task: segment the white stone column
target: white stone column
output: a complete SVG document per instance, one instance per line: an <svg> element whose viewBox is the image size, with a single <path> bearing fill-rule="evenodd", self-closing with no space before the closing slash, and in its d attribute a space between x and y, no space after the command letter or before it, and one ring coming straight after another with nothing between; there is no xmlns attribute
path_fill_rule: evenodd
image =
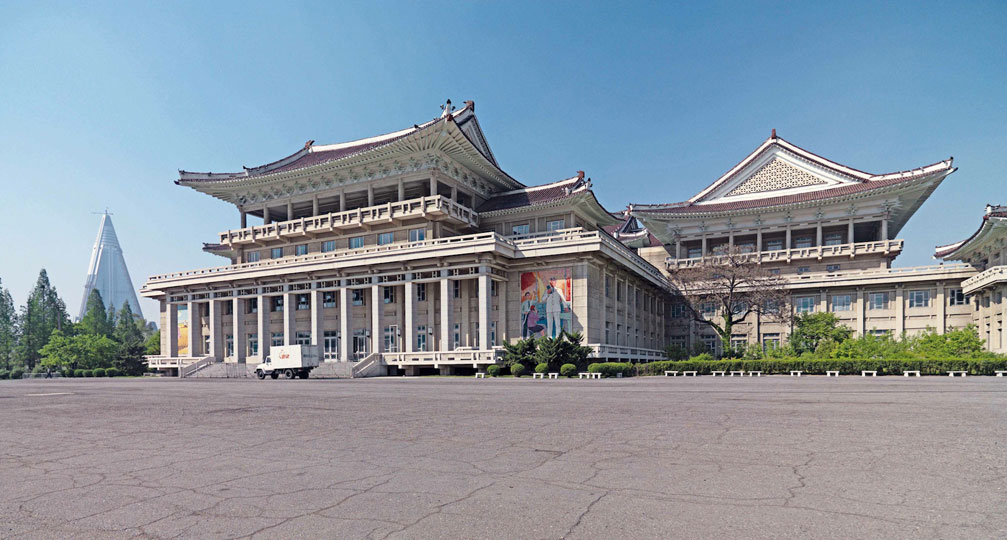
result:
<svg viewBox="0 0 1007 540"><path fill-rule="evenodd" d="M756 253L763 251L762 230L760 226L757 230L756 247Z"/></svg>
<svg viewBox="0 0 1007 540"><path fill-rule="evenodd" d="M367 190L367 194L368 206L373 206L374 204L374 192L373 185L368 185Z"/></svg>
<svg viewBox="0 0 1007 540"><path fill-rule="evenodd" d="M240 228L243 228L242 229L247 227L247 213L243 210L239 210L240 216Z"/></svg>
<svg viewBox="0 0 1007 540"><path fill-rule="evenodd" d="M295 317L296 313L297 293L288 293L284 295L283 317L284 337L284 345L292 345L296 343L295 337L296 329L296 321Z"/></svg>
<svg viewBox="0 0 1007 540"><path fill-rule="evenodd" d="M594 341L602 345L607 344L605 337L606 326L607 322L607 314L608 300L606 293L605 285L607 278L607 274L603 266L600 270L601 281L600 286L601 293L600 296L601 300L599 320L599 336ZM589 343L582 343L582 345L586 345Z"/></svg>
<svg viewBox="0 0 1007 540"><path fill-rule="evenodd" d="M900 337L905 330L905 309L904 286L900 284L896 286L896 320L897 326L895 334L895 337Z"/></svg>
<svg viewBox="0 0 1007 540"><path fill-rule="evenodd" d="M191 301L187 304L188 318L188 357L195 357L200 356L202 349L201 319L199 315L199 303Z"/></svg>
<svg viewBox="0 0 1007 540"><path fill-rule="evenodd" d="M426 290L427 314L427 332L426 345L428 351L437 351L439 348L439 338L440 334L436 331L437 325L436 309L439 301L439 289L434 282L427 282L425 286Z"/></svg>
<svg viewBox="0 0 1007 540"><path fill-rule="evenodd" d="M264 206L263 209L263 224L266 225L270 224L271 222L270 214L268 206Z"/></svg>
<svg viewBox="0 0 1007 540"><path fill-rule="evenodd" d="M261 362L264 362L269 353L269 349L271 344L270 315L269 296L259 295L257 298L257 322L258 354Z"/></svg>
<svg viewBox="0 0 1007 540"><path fill-rule="evenodd" d="M312 216L318 216L319 214L319 204L318 197L316 194L312 199Z"/></svg>
<svg viewBox="0 0 1007 540"><path fill-rule="evenodd" d="M827 296L827 292L824 288L820 292L820 311L824 313L829 311Z"/></svg>
<svg viewBox="0 0 1007 540"><path fill-rule="evenodd" d="M507 289L507 280L502 280L497 282L498 300L498 315L497 328L498 342L501 344L506 343L508 339L508 325L509 321L507 315L507 306L508 302Z"/></svg>
<svg viewBox="0 0 1007 540"><path fill-rule="evenodd" d="M397 197L399 202L405 200L405 194L404 183L402 179L399 179L397 186Z"/></svg>
<svg viewBox="0 0 1007 540"><path fill-rule="evenodd" d="M414 274L411 273L406 275L406 282L404 285L404 334L404 342L400 348L404 352L413 352L416 340L415 333L415 294L416 286L413 282Z"/></svg>
<svg viewBox="0 0 1007 540"><path fill-rule="evenodd" d="M480 269L481 272L478 277L478 294L479 328L478 345L480 350L488 350L491 348L489 340L490 300L490 281L489 268L484 267Z"/></svg>
<svg viewBox="0 0 1007 540"><path fill-rule="evenodd" d="M881 225L881 240L888 240L888 216L882 216Z"/></svg>
<svg viewBox="0 0 1007 540"><path fill-rule="evenodd" d="M219 361L223 361L226 353L224 345L222 318L222 301L210 299L209 304L209 310L210 350L206 352Z"/></svg>
<svg viewBox="0 0 1007 540"><path fill-rule="evenodd" d="M701 244L701 257L705 258L707 254L708 243L706 234L704 233L702 237Z"/></svg>
<svg viewBox="0 0 1007 540"><path fill-rule="evenodd" d="M854 243L855 236L854 223L854 219L852 216L849 220L848 227L847 239L846 243L850 243L850 244Z"/></svg>
<svg viewBox="0 0 1007 540"><path fill-rule="evenodd" d="M786 227L785 238L785 249L790 250L792 247L792 236L791 225L789 222Z"/></svg>
<svg viewBox="0 0 1007 540"><path fill-rule="evenodd" d="M380 287L377 282L375 277L371 287L371 353L378 353L382 352L381 329L381 308Z"/></svg>
<svg viewBox="0 0 1007 540"><path fill-rule="evenodd" d="M943 334L946 332L947 324L946 317L947 319L947 302L944 283L940 281L937 285L937 292L936 296L938 320L937 322L936 329L939 334Z"/></svg>
<svg viewBox="0 0 1007 540"><path fill-rule="evenodd" d="M349 292L344 279L339 290L340 295L339 306L340 313L339 318L340 329L339 342L339 351L340 361L346 362L349 361L351 339L350 312L349 305L350 303Z"/></svg>
<svg viewBox="0 0 1007 540"><path fill-rule="evenodd" d="M321 346L323 343L323 335L324 331L323 326L324 315L323 308L323 291L313 290L310 293L311 319L310 329L311 337L311 345L316 347L320 358L323 353Z"/></svg>
<svg viewBox="0 0 1007 540"><path fill-rule="evenodd" d="M470 296L470 280L459 280L460 294L460 303L461 305L459 326L460 330L460 338L459 342L460 346L472 346L473 337L471 334L471 318L470 309L471 305Z"/></svg>
<svg viewBox="0 0 1007 540"><path fill-rule="evenodd" d="M857 326L856 331L859 337L863 337L866 333L866 318L865 314L866 310L865 293L864 288L857 288L857 301L856 305L857 315L857 320L856 322Z"/></svg>
<svg viewBox="0 0 1007 540"><path fill-rule="evenodd" d="M816 227L816 246L822 246L823 238L823 231L822 222L818 220Z"/></svg>
<svg viewBox="0 0 1007 540"><path fill-rule="evenodd" d="M440 297L441 315L440 319L441 333L441 345L440 350L444 352L452 350L451 339L452 301L451 280L449 279L447 270L442 270L442 276L440 282Z"/></svg>
<svg viewBox="0 0 1007 540"><path fill-rule="evenodd" d="M437 185L438 183L436 178L432 176L429 182L429 186L430 196L436 196L438 193Z"/></svg>
<svg viewBox="0 0 1007 540"><path fill-rule="evenodd" d="M232 335L234 352L233 357L237 363L244 363L246 356L246 349L247 345L244 321L245 307L245 300L238 298L232 298Z"/></svg>
<svg viewBox="0 0 1007 540"><path fill-rule="evenodd" d="M166 315L165 330L167 334L166 346L162 348L162 354L169 357L178 357L178 304L168 303L166 307Z"/></svg>
<svg viewBox="0 0 1007 540"><path fill-rule="evenodd" d="M288 221L294 219L293 216L293 206L292 201L288 200L286 206L286 220Z"/></svg>
<svg viewBox="0 0 1007 540"><path fill-rule="evenodd" d="M341 190L339 193L339 211L342 212L346 210L346 203L345 190Z"/></svg>
<svg viewBox="0 0 1007 540"><path fill-rule="evenodd" d="M734 231L733 229L729 231L729 237L728 248L729 252L733 252L735 243L734 242Z"/></svg>

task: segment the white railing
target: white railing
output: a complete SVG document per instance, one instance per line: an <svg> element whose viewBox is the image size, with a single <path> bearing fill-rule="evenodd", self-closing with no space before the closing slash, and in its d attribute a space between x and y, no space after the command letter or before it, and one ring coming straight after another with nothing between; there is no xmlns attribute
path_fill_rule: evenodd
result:
<svg viewBox="0 0 1007 540"><path fill-rule="evenodd" d="M594 349L593 353L588 356L591 358L600 358L623 359L641 361L653 361L666 359L666 355L664 351L660 350L636 347L610 345L604 344L588 344L588 346Z"/></svg>
<svg viewBox="0 0 1007 540"><path fill-rule="evenodd" d="M890 240L854 243L826 246L819 246L744 253L735 256L750 258L759 262L787 262L797 259L820 259L826 257L854 257L858 255L883 254L902 251L904 241L900 239ZM727 255L712 254L704 257L698 257L679 259L670 257L666 260L669 267L684 268L715 264L726 261Z"/></svg>
<svg viewBox="0 0 1007 540"><path fill-rule="evenodd" d="M186 377L198 371L215 362L215 358L211 356L207 356L180 368L179 373L179 377L182 378Z"/></svg>
<svg viewBox="0 0 1007 540"><path fill-rule="evenodd" d="M371 376L367 373L377 367L382 361L382 355L379 353L371 353L353 366L351 374L351 377L364 377Z"/></svg>
<svg viewBox="0 0 1007 540"><path fill-rule="evenodd" d="M991 284L1000 282L1007 281L1007 266L1000 265L989 268L962 282L963 290L964 294L970 294Z"/></svg>
<svg viewBox="0 0 1007 540"><path fill-rule="evenodd" d="M954 264L919 266L913 267L881 268L854 270L847 270L835 272L812 272L794 275L781 276L792 283L804 281L815 281L823 278L834 279L881 277L890 276L894 277L954 273L966 272L975 270L973 266L963 263Z"/></svg>
<svg viewBox="0 0 1007 540"><path fill-rule="evenodd" d="M425 365L448 364L494 364L503 354L503 347L499 347L489 350L470 350L436 351L404 352L382 353L385 362L390 365Z"/></svg>
<svg viewBox="0 0 1007 540"><path fill-rule="evenodd" d="M471 226L478 226L478 212L444 196L436 195L337 212L227 231L219 234L221 244L229 245L235 243L251 243L264 240L277 240L285 236L330 232L337 228L358 227L367 223L387 221L430 214L447 215Z"/></svg>
<svg viewBox="0 0 1007 540"><path fill-rule="evenodd" d="M189 366L195 363L208 358L212 359L214 357L196 357L182 356L174 357L163 355L150 355L144 357L148 367L157 368L180 368Z"/></svg>

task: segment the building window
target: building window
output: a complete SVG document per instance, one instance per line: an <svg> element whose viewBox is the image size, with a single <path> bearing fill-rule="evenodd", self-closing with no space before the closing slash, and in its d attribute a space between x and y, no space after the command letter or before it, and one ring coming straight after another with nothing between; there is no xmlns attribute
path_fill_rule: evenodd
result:
<svg viewBox="0 0 1007 540"><path fill-rule="evenodd" d="M364 247L364 236L353 237L349 238L349 242L348 245L350 249L358 249Z"/></svg>
<svg viewBox="0 0 1007 540"><path fill-rule="evenodd" d="M611 298L611 278L607 274L604 278L604 293L606 298Z"/></svg>
<svg viewBox="0 0 1007 540"><path fill-rule="evenodd" d="M223 303L224 308L223 313L225 315L232 315L233 313L233 309L234 305L232 301L226 299Z"/></svg>
<svg viewBox="0 0 1007 540"><path fill-rule="evenodd" d="M380 233L378 236L378 245L383 245L390 244L394 242L394 233L389 232L387 233Z"/></svg>
<svg viewBox="0 0 1007 540"><path fill-rule="evenodd" d="M964 295L963 290L959 288L960 289L949 289L948 294L948 305L953 306L964 305L968 303L968 298Z"/></svg>
<svg viewBox="0 0 1007 540"><path fill-rule="evenodd" d="M780 333L765 333L762 340L763 348L766 350L771 350L779 348L780 342Z"/></svg>
<svg viewBox="0 0 1007 540"><path fill-rule="evenodd" d="M559 230L564 228L564 222L563 218L558 220L553 220L547 221L546 226L546 230L551 232Z"/></svg>
<svg viewBox="0 0 1007 540"><path fill-rule="evenodd" d="M339 345L338 332L334 331L323 331L323 351L325 360L334 360L338 358L339 354Z"/></svg>
<svg viewBox="0 0 1007 540"><path fill-rule="evenodd" d="M457 349L460 344L460 324L456 322L453 326L453 343L452 348Z"/></svg>
<svg viewBox="0 0 1007 540"><path fill-rule="evenodd" d="M427 349L427 331L426 326L421 326L416 327L416 350L419 352L425 352Z"/></svg>
<svg viewBox="0 0 1007 540"><path fill-rule="evenodd" d="M746 242L737 245L737 251L743 254L748 253L752 253L756 251L755 244L752 242Z"/></svg>
<svg viewBox="0 0 1007 540"><path fill-rule="evenodd" d="M384 351L389 352L398 352L398 342L397 338L398 334L398 327L395 325L384 327L383 345L384 343Z"/></svg>
<svg viewBox="0 0 1007 540"><path fill-rule="evenodd" d="M323 308L332 308L336 307L336 293L333 291L323 292Z"/></svg>
<svg viewBox="0 0 1007 540"><path fill-rule="evenodd" d="M226 334L225 337L225 356L230 357L234 357L234 339L232 334Z"/></svg>
<svg viewBox="0 0 1007 540"><path fill-rule="evenodd" d="M840 270L840 265L838 264L828 264L826 268L827 272L836 272Z"/></svg>
<svg viewBox="0 0 1007 540"><path fill-rule="evenodd" d="M777 251L784 249L783 239L771 239L766 241L766 251Z"/></svg>
<svg viewBox="0 0 1007 540"><path fill-rule="evenodd" d="M812 296L804 296L795 298L795 309L797 313L809 313L814 312L817 301L816 297Z"/></svg>
<svg viewBox="0 0 1007 540"><path fill-rule="evenodd" d="M420 283L416 285L416 299L419 303L427 300L426 296L427 290L426 283Z"/></svg>
<svg viewBox="0 0 1007 540"><path fill-rule="evenodd" d="M529 234L530 230L530 226L527 224L523 224L519 225L514 225L512 229L512 235L525 235Z"/></svg>
<svg viewBox="0 0 1007 540"><path fill-rule="evenodd" d="M891 336L891 330L885 329L871 329L869 332L870 335L878 337L887 336Z"/></svg>
<svg viewBox="0 0 1007 540"><path fill-rule="evenodd" d="M283 311L284 305L284 296L276 296L271 298L272 303L271 306L271 311L276 312Z"/></svg>
<svg viewBox="0 0 1007 540"><path fill-rule="evenodd" d="M325 241L322 243L321 250L323 252L330 252L335 251L336 247L336 243L333 239L329 241Z"/></svg>
<svg viewBox="0 0 1007 540"><path fill-rule="evenodd" d="M395 288L390 286L385 286L387 287L383 287L383 304L395 304Z"/></svg>
<svg viewBox="0 0 1007 540"><path fill-rule="evenodd" d="M258 338L256 333L247 334L247 356L253 356L258 355Z"/></svg>
<svg viewBox="0 0 1007 540"><path fill-rule="evenodd" d="M731 347L733 351L739 352L743 352L747 345L748 340L747 335L741 334L732 334L731 339Z"/></svg>
<svg viewBox="0 0 1007 540"><path fill-rule="evenodd" d="M673 303L671 313L672 318L682 318L686 317L687 310L686 309L686 305L682 303Z"/></svg>
<svg viewBox="0 0 1007 540"><path fill-rule="evenodd" d="M425 229L421 228L417 229L413 229L409 230L409 242L419 242L425 240Z"/></svg>
<svg viewBox="0 0 1007 540"><path fill-rule="evenodd" d="M712 354L716 355L718 343L720 340L717 336L711 335L705 335L701 337L701 341L707 350Z"/></svg>
<svg viewBox="0 0 1007 540"><path fill-rule="evenodd" d="M610 335L610 324L612 323L606 322L605 325L605 343L608 344L611 342Z"/></svg>
<svg viewBox="0 0 1007 540"><path fill-rule="evenodd" d="M309 294L298 294L297 297L297 305L296 310L308 310L311 308Z"/></svg>
<svg viewBox="0 0 1007 540"><path fill-rule="evenodd" d="M703 256L702 247L689 247L687 250L687 258L700 258Z"/></svg>
<svg viewBox="0 0 1007 540"><path fill-rule="evenodd" d="M810 271L810 267L808 266L799 266L797 270L798 275L805 274L803 273L807 273Z"/></svg>
<svg viewBox="0 0 1007 540"><path fill-rule="evenodd" d="M701 311L704 316L714 316L717 312L717 307L716 303L712 302L705 302L701 304Z"/></svg>
<svg viewBox="0 0 1007 540"><path fill-rule="evenodd" d="M769 274L774 275L779 275L781 272L782 271L778 268L774 268L769 270Z"/></svg>
<svg viewBox="0 0 1007 540"><path fill-rule="evenodd" d="M352 289L352 304L355 306L361 306L366 305L366 299L365 290L361 289Z"/></svg>
<svg viewBox="0 0 1007 540"><path fill-rule="evenodd" d="M493 280L491 280L490 285L490 293L491 297L495 297L498 296L498 285L497 281Z"/></svg>
<svg viewBox="0 0 1007 540"><path fill-rule="evenodd" d="M623 301L623 289L620 285L618 281L617 280L615 284L616 292L616 301L620 302Z"/></svg>
<svg viewBox="0 0 1007 540"><path fill-rule="evenodd" d="M848 295L833 295L831 299L832 311L835 312L850 311L852 306L852 296L847 294Z"/></svg>
<svg viewBox="0 0 1007 540"><path fill-rule="evenodd" d="M909 303L908 307L913 308L925 308L930 306L930 295L929 290L913 290L908 292L908 299Z"/></svg>
<svg viewBox="0 0 1007 540"><path fill-rule="evenodd" d="M311 333L307 331L300 331L295 333L295 338L296 344L301 345L311 345Z"/></svg>
<svg viewBox="0 0 1007 540"><path fill-rule="evenodd" d="M258 303L257 298L251 298L246 301L247 310L246 313L252 314L257 313Z"/></svg>
<svg viewBox="0 0 1007 540"><path fill-rule="evenodd" d="M794 248L809 248L813 246L812 238L809 236L802 236L794 239Z"/></svg>
<svg viewBox="0 0 1007 540"><path fill-rule="evenodd" d="M247 252L245 255L246 261L247 263L258 262L260 259L260 253L256 251L252 252Z"/></svg>
<svg viewBox="0 0 1007 540"><path fill-rule="evenodd" d="M307 244L301 244L295 246L295 255L300 256L306 255L308 252L308 248Z"/></svg>
<svg viewBox="0 0 1007 540"><path fill-rule="evenodd" d="M824 245L828 246L841 245L843 244L843 233L839 232L834 232L832 233L828 233L824 235Z"/></svg>
<svg viewBox="0 0 1007 540"><path fill-rule="evenodd" d="M490 346L496 346L497 342L496 337L496 331L497 325L496 321L490 321L490 327L489 336Z"/></svg>
<svg viewBox="0 0 1007 540"><path fill-rule="evenodd" d="M453 298L460 298L461 294L461 281L457 280L452 281L453 294Z"/></svg>
<svg viewBox="0 0 1007 540"><path fill-rule="evenodd" d="M881 310L888 309L889 297L888 292L872 292L869 296L869 301L868 308L871 310Z"/></svg>
<svg viewBox="0 0 1007 540"><path fill-rule="evenodd" d="M273 347L284 346L284 336L283 332L271 332L271 346Z"/></svg>
<svg viewBox="0 0 1007 540"><path fill-rule="evenodd" d="M277 259L282 257L283 256L283 252L282 248L272 248L271 251L271 258L273 259Z"/></svg>

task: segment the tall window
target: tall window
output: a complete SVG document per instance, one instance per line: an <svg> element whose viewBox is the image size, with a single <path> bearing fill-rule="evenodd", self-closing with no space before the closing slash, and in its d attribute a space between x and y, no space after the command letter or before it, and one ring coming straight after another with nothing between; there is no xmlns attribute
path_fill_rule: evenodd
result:
<svg viewBox="0 0 1007 540"><path fill-rule="evenodd" d="M258 262L260 259L260 254L257 250L252 252L247 252L245 255L245 259L247 263Z"/></svg>
<svg viewBox="0 0 1007 540"><path fill-rule="evenodd" d="M390 244L394 242L394 233L390 232L385 233L380 233L378 236L378 245L383 245Z"/></svg>
<svg viewBox="0 0 1007 540"><path fill-rule="evenodd" d="M232 334L226 334L225 337L225 356L230 357L234 357L234 339Z"/></svg>
<svg viewBox="0 0 1007 540"><path fill-rule="evenodd" d="M258 298L251 298L246 300L247 309L246 313L252 314L257 313L258 309Z"/></svg>
<svg viewBox="0 0 1007 540"><path fill-rule="evenodd" d="M283 332L271 332L271 346L276 347L284 345L284 336Z"/></svg>
<svg viewBox="0 0 1007 540"><path fill-rule="evenodd" d="M330 252L335 251L336 247L336 241L332 240L322 242L321 251L324 252Z"/></svg>
<svg viewBox="0 0 1007 540"><path fill-rule="evenodd" d="M497 342L496 337L496 333L497 325L496 321L491 321L490 324L489 338L490 342L490 346L496 346Z"/></svg>
<svg viewBox="0 0 1007 540"><path fill-rule="evenodd" d="M913 290L908 292L909 308L922 308L929 307L930 303L930 294L929 290Z"/></svg>
<svg viewBox="0 0 1007 540"><path fill-rule="evenodd" d="M717 311L717 307L716 303L712 302L705 302L701 304L701 311L704 316L714 316Z"/></svg>
<svg viewBox="0 0 1007 540"><path fill-rule="evenodd" d="M959 288L955 289L948 289L948 305L951 306L964 305L968 303L968 299L964 294L962 289Z"/></svg>
<svg viewBox="0 0 1007 540"><path fill-rule="evenodd" d="M409 230L409 242L419 242L425 240L425 229L421 228L413 229Z"/></svg>
<svg viewBox="0 0 1007 540"><path fill-rule="evenodd" d="M271 258L273 259L277 259L282 257L283 256L283 252L282 248L272 248L271 251Z"/></svg>
<svg viewBox="0 0 1007 540"><path fill-rule="evenodd" d="M460 298L461 294L461 284L460 280L454 280L453 282L452 280L453 294L453 298Z"/></svg>
<svg viewBox="0 0 1007 540"><path fill-rule="evenodd" d="M529 224L522 224L513 226L512 231L512 235L525 235L529 234L530 230Z"/></svg>
<svg viewBox="0 0 1007 540"><path fill-rule="evenodd" d="M784 249L784 241L781 239L771 239L766 241L766 251L776 251Z"/></svg>
<svg viewBox="0 0 1007 540"><path fill-rule="evenodd" d="M426 296L427 290L426 283L417 283L416 286L416 301L421 302L426 301Z"/></svg>
<svg viewBox="0 0 1007 540"><path fill-rule="evenodd" d="M284 305L284 296L275 296L271 298L272 302L271 309L274 312L278 312L283 311Z"/></svg>
<svg viewBox="0 0 1007 540"><path fill-rule="evenodd" d="M352 289L352 304L355 306L361 306L366 305L366 299L365 290L361 289Z"/></svg>
<svg viewBox="0 0 1007 540"><path fill-rule="evenodd" d="M610 277L606 275L604 279L604 283L605 295L606 298L611 298L611 279Z"/></svg>
<svg viewBox="0 0 1007 540"><path fill-rule="evenodd" d="M889 300L889 296L888 292L872 292L869 296L869 301L868 308L871 310L881 310L888 309Z"/></svg>
<svg viewBox="0 0 1007 540"><path fill-rule="evenodd" d="M794 248L809 248L813 246L812 238L809 236L802 236L794 239Z"/></svg>
<svg viewBox="0 0 1007 540"><path fill-rule="evenodd" d="M836 312L849 311L851 310L852 303L852 299L851 295L847 294L845 295L834 295L831 297L832 307L832 311Z"/></svg>
<svg viewBox="0 0 1007 540"><path fill-rule="evenodd" d="M395 288L393 287L387 286L383 288L383 304L391 304L395 303Z"/></svg>
<svg viewBox="0 0 1007 540"><path fill-rule="evenodd" d="M323 344L324 360L334 360L338 358L339 354L339 334L335 331L324 331L323 336Z"/></svg>
<svg viewBox="0 0 1007 540"><path fill-rule="evenodd" d="M453 343L452 348L457 349L460 345L460 324L456 322L453 326Z"/></svg>
<svg viewBox="0 0 1007 540"><path fill-rule="evenodd" d="M309 294L298 294L297 297L297 305L296 310L308 310L311 308Z"/></svg>
<svg viewBox="0 0 1007 540"><path fill-rule="evenodd" d="M836 272L840 270L840 264L830 264L826 266L826 271L829 272Z"/></svg>
<svg viewBox="0 0 1007 540"><path fill-rule="evenodd" d="M824 245L829 246L839 245L843 244L843 233L839 232L832 232L824 235Z"/></svg>
<svg viewBox="0 0 1007 540"><path fill-rule="evenodd" d="M256 333L248 333L247 336L247 356L253 356L258 355L258 337Z"/></svg>
<svg viewBox="0 0 1007 540"><path fill-rule="evenodd" d="M305 244L295 245L295 255L299 256L306 255L308 252L308 246Z"/></svg>
<svg viewBox="0 0 1007 540"><path fill-rule="evenodd" d="M419 352L423 352L427 351L427 329L425 325L421 325L416 327L416 350Z"/></svg>
<svg viewBox="0 0 1007 540"><path fill-rule="evenodd" d="M699 258L703 256L702 248L699 246L695 246L693 247L689 247L687 251L687 258Z"/></svg>
<svg viewBox="0 0 1007 540"><path fill-rule="evenodd" d="M799 313L809 313L815 311L816 297L812 296L795 297L795 310Z"/></svg>
<svg viewBox="0 0 1007 540"><path fill-rule="evenodd" d="M333 291L327 291L323 293L323 302L322 304L323 308L332 308L336 307L336 293Z"/></svg>
<svg viewBox="0 0 1007 540"><path fill-rule="evenodd" d="M684 318L686 315L686 305L682 303L676 303L672 304L672 308L671 313L672 318Z"/></svg>
<svg viewBox="0 0 1007 540"><path fill-rule="evenodd" d="M295 335L296 344L301 345L311 345L311 333L306 331L298 331Z"/></svg>
<svg viewBox="0 0 1007 540"><path fill-rule="evenodd" d="M384 337L383 341L384 347L384 351L389 352L398 352L398 343L397 339L398 331L398 327L394 325L384 327Z"/></svg>
<svg viewBox="0 0 1007 540"><path fill-rule="evenodd" d="M349 238L349 242L348 245L350 249L358 249L364 247L364 236L353 237Z"/></svg>
<svg viewBox="0 0 1007 540"><path fill-rule="evenodd" d="M564 228L564 222L563 218L558 220L551 220L546 223L546 230L551 232L552 231L556 231Z"/></svg>

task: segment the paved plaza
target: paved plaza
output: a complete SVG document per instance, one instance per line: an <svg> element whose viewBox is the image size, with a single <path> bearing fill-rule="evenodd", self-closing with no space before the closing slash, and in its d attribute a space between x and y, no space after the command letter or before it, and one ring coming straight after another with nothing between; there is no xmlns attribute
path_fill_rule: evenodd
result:
<svg viewBox="0 0 1007 540"><path fill-rule="evenodd" d="M1005 538L1007 526L1007 378L770 378L660 378L609 380L481 380L454 378L289 381L132 379L109 380L0 381L0 538L428 538L432 539L871 538Z"/></svg>

